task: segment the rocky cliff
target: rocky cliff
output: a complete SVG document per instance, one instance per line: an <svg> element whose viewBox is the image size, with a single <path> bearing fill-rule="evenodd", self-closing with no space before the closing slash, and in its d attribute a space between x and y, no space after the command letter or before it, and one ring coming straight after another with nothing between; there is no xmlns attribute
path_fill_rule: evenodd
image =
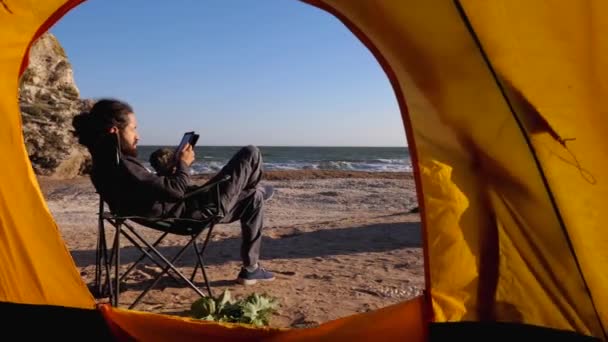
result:
<svg viewBox="0 0 608 342"><path fill-rule="evenodd" d="M94 101L81 99L79 90L75 83L71 65L67 58L64 50L52 34L47 33L38 39L33 45L30 52L30 62L20 81L20 93L19 98L22 115L24 139L29 156L36 174L41 175L54 176L60 178L71 178L85 172L90 164L90 158L87 151L78 144L72 133L71 119L81 111L90 109Z"/></svg>

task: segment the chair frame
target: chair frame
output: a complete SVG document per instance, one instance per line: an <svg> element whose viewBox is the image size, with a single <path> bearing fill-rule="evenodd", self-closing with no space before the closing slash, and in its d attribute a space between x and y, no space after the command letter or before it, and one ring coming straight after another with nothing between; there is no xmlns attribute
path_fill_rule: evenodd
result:
<svg viewBox="0 0 608 342"><path fill-rule="evenodd" d="M108 297L112 306L119 307L120 284L143 259L147 258L163 269L130 305L128 309L133 309L150 290L154 288L165 274L171 275L174 279L183 281L198 294L203 298L207 295L193 283L199 266L203 276L208 296L213 297L209 280L205 270L204 253L211 238L214 226L224 217L220 210L220 198L219 185L231 179L227 175L220 179L196 188L185 195L180 202L204 192L215 190L218 204L217 210L210 219L200 220L170 217L170 214L159 218L153 218L138 216L121 216L105 210L105 202L101 194L99 201L98 224L98 237L96 253L96 264L94 286L94 290L99 297L103 298ZM120 241L122 235L137 248L142 254L121 276L120 271ZM168 234L180 235L189 238L188 242L169 260L156 248ZM189 279L174 265L191 245L197 257L195 267ZM163 232L152 244L142 237L130 222L136 223L146 228ZM159 228L159 224L169 225L169 229L177 224L186 225L196 230L191 233L166 230ZM106 232L105 221L115 228L112 248L110 253L106 241ZM198 238L206 229L207 231L202 247L198 243Z"/></svg>

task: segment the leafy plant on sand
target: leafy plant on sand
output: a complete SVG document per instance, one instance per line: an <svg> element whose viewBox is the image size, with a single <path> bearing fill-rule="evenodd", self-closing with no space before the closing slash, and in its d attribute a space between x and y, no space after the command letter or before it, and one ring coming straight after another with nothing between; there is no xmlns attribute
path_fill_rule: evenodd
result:
<svg viewBox="0 0 608 342"><path fill-rule="evenodd" d="M218 298L206 297L200 298L191 305L191 316L198 319L221 322L241 323L252 324L258 326L268 326L271 315L276 311L277 299L263 294L253 293L243 299L232 299L229 290L225 290Z"/></svg>

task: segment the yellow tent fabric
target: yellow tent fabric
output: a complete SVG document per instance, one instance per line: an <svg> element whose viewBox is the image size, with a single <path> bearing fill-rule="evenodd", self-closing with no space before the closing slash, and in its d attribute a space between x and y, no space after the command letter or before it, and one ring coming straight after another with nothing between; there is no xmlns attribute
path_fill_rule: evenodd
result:
<svg viewBox="0 0 608 342"><path fill-rule="evenodd" d="M607 84L602 77L608 66L608 5L603 1L494 0L490 1L402 0L398 1L304 0L336 16L370 49L383 67L392 84L401 109L414 166L423 223L427 291L425 297L366 314L352 316L311 329L296 330L256 329L230 325L204 324L182 319L103 307L104 317L123 333L146 340L210 337L239 340L249 333L259 339L294 340L352 340L368 336L393 340L425 340L426 322L511 322L558 329L604 338L608 324L608 277L602 269L608 260L608 232L601 229L608 216L602 206L608 187L602 180L608 172L603 111ZM0 301L94 308L94 302L80 278L41 195L24 147L17 98L18 76L31 41L81 1L61 0L2 0L0 6L0 156L4 159L0 191Z"/></svg>
<svg viewBox="0 0 608 342"><path fill-rule="evenodd" d="M61 13L65 1L3 1L0 5L0 116L0 162L2 166L0 186L0 268L0 301L34 304L49 304L85 308L94 308L94 300L83 282L59 233L37 183L37 179L30 165L21 130L21 118L18 100L18 82L22 62L31 42L36 35L44 32L39 31L54 13Z"/></svg>
<svg viewBox="0 0 608 342"><path fill-rule="evenodd" d="M603 227L608 220L608 211L602 209L608 194L608 185L602 181L608 171L606 135L606 116L608 83L604 80L608 67L608 19L608 4L604 1L585 1L574 3L567 1L548 2L506 1L500 6L489 6L484 2L467 1L466 9L490 58L512 93L511 97L516 105L517 114L524 123L545 174L576 256L589 291L605 331L608 326L608 276L604 266L608 264L608 235ZM567 275L556 280L560 283L571 276ZM572 296L571 301L579 301L578 296ZM518 15L519 21L510 20Z"/></svg>
<svg viewBox="0 0 608 342"><path fill-rule="evenodd" d="M597 228L603 190L598 186L601 173L602 142L591 135L580 151L595 151L585 165L586 172L597 178L590 184L577 167L572 167L575 158L566 151L555 151L559 146L539 121L536 113L513 107L515 99L503 96L502 78L513 81L509 93L535 97L542 104L540 117L559 116L563 125L583 116L580 133L602 128L592 101L599 90L589 88L603 82L593 70L601 69L606 43L600 23L607 23L600 1L560 2L559 6L542 1L450 1L350 2L336 0L323 2L333 12L351 22L379 58L392 81L408 131L410 150L416 158L426 241L428 283L436 321L482 320L518 322L575 331L602 337L607 316L597 307L605 307L598 292L606 283L600 268L606 256L601 242L607 239ZM574 188L589 188L597 197L584 193L581 199L571 200L579 194ZM560 207L554 205L555 192L563 191ZM571 220L563 223L564 207L570 207ZM536 124L535 130L520 125L522 119ZM529 146L530 135L539 136L539 144ZM492 70L494 58L500 63L498 75ZM588 288L590 282L596 284L593 301ZM587 266L578 264L585 254L589 255ZM561 177L546 181L546 172ZM577 134L577 144L588 136ZM580 43L580 37L597 37ZM572 69L573 61L585 66ZM560 113L552 113L553 108L562 106ZM552 92L557 85L562 91Z"/></svg>
<svg viewBox="0 0 608 342"><path fill-rule="evenodd" d="M426 334L423 317L423 299L419 297L410 301L390 306L374 311L346 317L325 323L313 328L299 329L279 329L253 328L245 325L229 324L224 325L199 321L195 322L188 319L107 307L102 308L106 317L128 335L138 341L199 341L205 338L226 341L274 341L289 342L312 341L374 341L382 339L388 341L424 341Z"/></svg>

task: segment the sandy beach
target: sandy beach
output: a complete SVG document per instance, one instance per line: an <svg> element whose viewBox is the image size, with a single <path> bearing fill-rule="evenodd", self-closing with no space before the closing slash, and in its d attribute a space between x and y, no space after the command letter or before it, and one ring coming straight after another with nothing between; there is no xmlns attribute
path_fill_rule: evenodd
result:
<svg viewBox="0 0 608 342"><path fill-rule="evenodd" d="M421 244L419 215L409 211L417 206L413 176L408 173L375 173L335 171L278 171L266 173L263 183L274 185L277 194L266 204L265 226L261 260L262 266L276 273L276 281L246 287L235 282L240 265L239 258L240 232L238 223L216 225L211 243L206 252L207 269L215 295L227 289L237 298L253 292L265 293L278 299L279 307L269 323L275 327L306 327L353 314L376 309L406 300L420 294L424 286L424 271ZM40 184L48 204L85 283L91 284L94 277L98 198L88 178L83 176L72 180L61 180L39 177ZM193 290L169 279L161 281L161 290L152 290L135 309L174 315L187 316L192 302L199 298ZM160 268L151 263L137 268L122 289L121 302L132 301ZM125 241L121 254L121 268L126 269L140 254ZM176 252L185 240L179 237L167 238L160 249L167 253ZM187 275L193 270L195 256L187 253L179 265ZM148 229L140 229L147 236L157 236L158 232ZM195 281L202 286L202 277L199 273ZM198 177L197 182L203 183L206 177Z"/></svg>

